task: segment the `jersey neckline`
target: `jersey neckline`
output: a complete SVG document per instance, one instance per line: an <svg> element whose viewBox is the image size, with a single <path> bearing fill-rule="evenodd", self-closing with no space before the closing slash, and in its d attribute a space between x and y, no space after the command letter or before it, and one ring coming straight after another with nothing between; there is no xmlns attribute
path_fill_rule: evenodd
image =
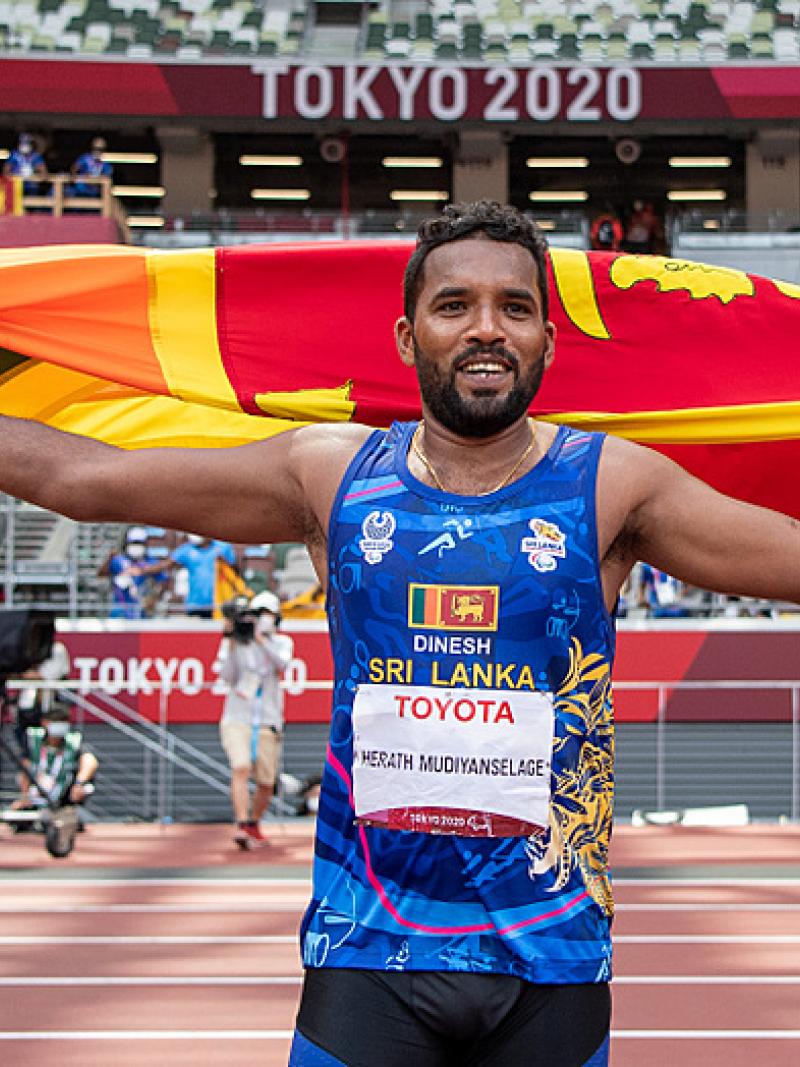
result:
<svg viewBox="0 0 800 1067"><path fill-rule="evenodd" d="M493 493L482 495L464 495L448 492L428 485L415 477L409 470L408 459L412 436L420 422L396 423L394 427L394 471L408 490L428 499L474 506L501 501L514 496L539 478L551 468L561 448L568 432L568 427L560 425L548 449L538 462L521 477Z"/></svg>

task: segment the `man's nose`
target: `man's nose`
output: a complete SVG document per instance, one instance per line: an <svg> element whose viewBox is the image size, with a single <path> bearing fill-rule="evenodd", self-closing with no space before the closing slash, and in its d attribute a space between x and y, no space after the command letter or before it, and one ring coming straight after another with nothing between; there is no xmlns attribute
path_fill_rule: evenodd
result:
<svg viewBox="0 0 800 1067"><path fill-rule="evenodd" d="M493 306L488 305L477 305L470 322L468 332L470 341L477 342L487 345L501 342L505 340L505 334L499 310Z"/></svg>

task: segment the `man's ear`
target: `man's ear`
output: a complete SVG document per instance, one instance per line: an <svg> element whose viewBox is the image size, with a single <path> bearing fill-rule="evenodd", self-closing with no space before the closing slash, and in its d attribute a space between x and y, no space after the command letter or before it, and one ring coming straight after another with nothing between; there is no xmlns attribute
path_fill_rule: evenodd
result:
<svg viewBox="0 0 800 1067"><path fill-rule="evenodd" d="M546 336L543 357L544 369L547 370L551 365L555 357L555 346L557 331L555 324L548 320L545 324L545 334Z"/></svg>
<svg viewBox="0 0 800 1067"><path fill-rule="evenodd" d="M397 348L401 360L407 367L413 367L415 363L413 325L407 317L402 317L396 321L394 329Z"/></svg>

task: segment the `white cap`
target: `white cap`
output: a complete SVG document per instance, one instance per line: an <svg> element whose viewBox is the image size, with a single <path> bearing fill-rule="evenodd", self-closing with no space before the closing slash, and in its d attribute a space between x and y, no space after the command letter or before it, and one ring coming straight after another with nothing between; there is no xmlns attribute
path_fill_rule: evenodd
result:
<svg viewBox="0 0 800 1067"><path fill-rule="evenodd" d="M266 611L276 615L280 614L281 605L278 596L274 593L268 590L264 590L253 597L249 604L249 609L254 612Z"/></svg>
<svg viewBox="0 0 800 1067"><path fill-rule="evenodd" d="M141 526L132 526L127 531L125 537L126 542L144 542L148 540L148 533L146 528Z"/></svg>

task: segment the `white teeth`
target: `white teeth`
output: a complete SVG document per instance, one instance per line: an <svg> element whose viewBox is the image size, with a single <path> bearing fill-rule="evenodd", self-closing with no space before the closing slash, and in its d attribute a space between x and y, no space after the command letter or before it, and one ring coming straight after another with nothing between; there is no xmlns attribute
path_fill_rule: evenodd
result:
<svg viewBox="0 0 800 1067"><path fill-rule="evenodd" d="M505 369L503 364L486 362L487 363L474 363L465 368L467 373L496 373L501 372Z"/></svg>

